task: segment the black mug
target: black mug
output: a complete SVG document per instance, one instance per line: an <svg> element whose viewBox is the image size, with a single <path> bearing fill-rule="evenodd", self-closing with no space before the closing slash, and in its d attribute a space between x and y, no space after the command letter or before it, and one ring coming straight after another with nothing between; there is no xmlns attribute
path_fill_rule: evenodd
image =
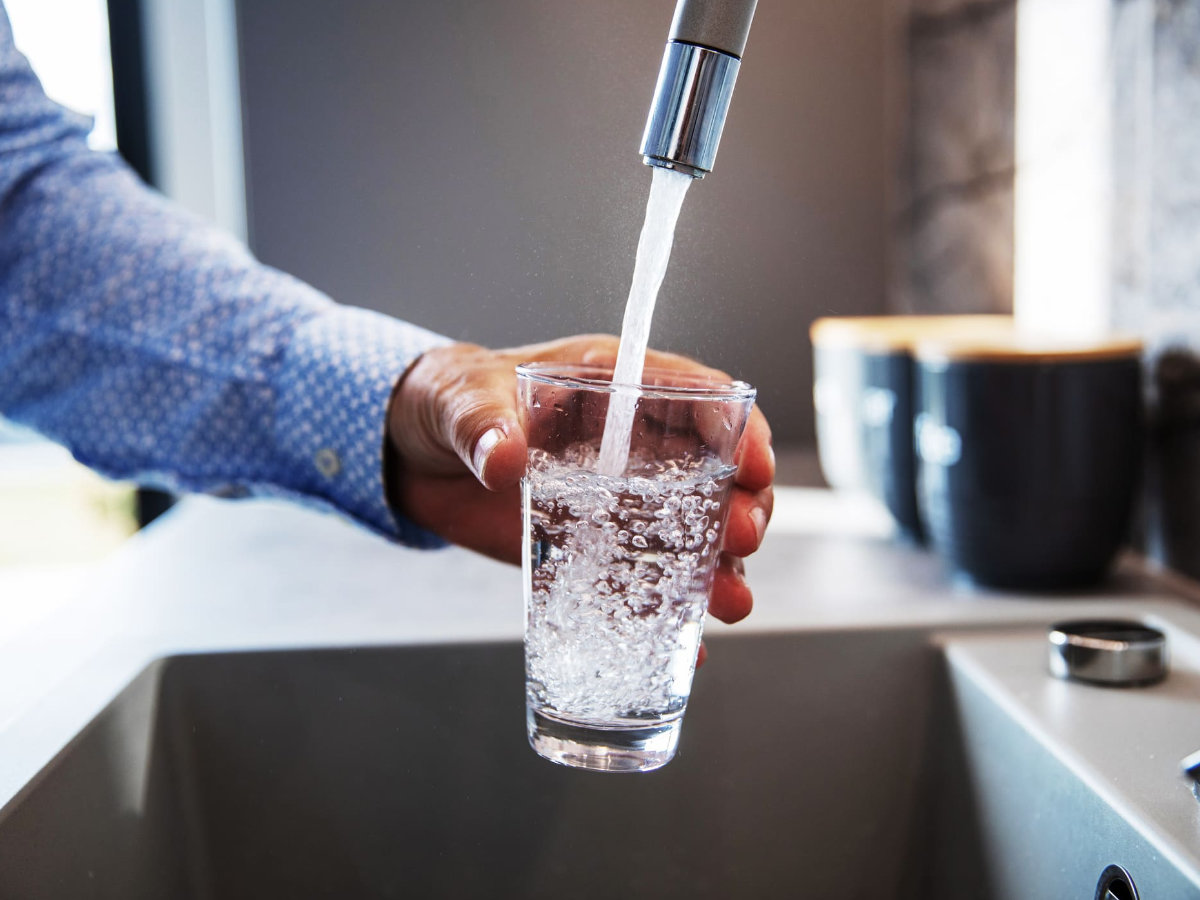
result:
<svg viewBox="0 0 1200 900"><path fill-rule="evenodd" d="M914 428L918 459L918 494L922 521L938 551L959 571L982 585L1021 589L1064 589L1088 586L1103 578L1128 534L1139 479L1144 428L1140 342L1122 339L1073 344L1014 338L1010 340L974 341L937 340L916 347L917 415Z"/></svg>
<svg viewBox="0 0 1200 900"><path fill-rule="evenodd" d="M830 317L817 320L809 330L814 349L814 403L816 411L818 451L822 472L832 488L869 494L889 510L901 537L923 544L924 532L918 510L913 430L914 402L912 348L916 342L942 334L983 335L1012 330L1012 317L985 315L955 316L888 316Z"/></svg>

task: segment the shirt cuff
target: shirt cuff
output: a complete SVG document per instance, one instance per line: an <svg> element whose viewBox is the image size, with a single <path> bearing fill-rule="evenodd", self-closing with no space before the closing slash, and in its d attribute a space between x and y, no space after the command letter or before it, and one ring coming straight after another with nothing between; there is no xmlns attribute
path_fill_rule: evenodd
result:
<svg viewBox="0 0 1200 900"><path fill-rule="evenodd" d="M418 548L442 547L446 541L394 513L385 498L383 455L388 404L398 380L419 356L427 350L451 341L424 329L369 310L339 305L308 320L294 331L278 371L277 445L291 473L289 480L302 493L327 502L377 533Z"/></svg>

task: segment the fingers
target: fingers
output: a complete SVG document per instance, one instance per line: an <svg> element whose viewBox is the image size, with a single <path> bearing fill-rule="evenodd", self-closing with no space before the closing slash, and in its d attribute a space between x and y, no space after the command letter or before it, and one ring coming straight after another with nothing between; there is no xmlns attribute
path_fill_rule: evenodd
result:
<svg viewBox="0 0 1200 900"><path fill-rule="evenodd" d="M524 467L526 447L516 408L516 382L510 361L493 352L471 344L455 344L427 351L410 369L399 384L389 418L389 433L407 471L447 476L461 472L463 464L489 490L504 490L518 480Z"/></svg>
<svg viewBox="0 0 1200 900"><path fill-rule="evenodd" d="M513 485L519 479L525 463L525 438L517 417L515 394L510 377L493 370L466 376L457 388L443 394L440 399L447 409L441 420L446 423L448 443L481 483L490 490L497 491Z"/></svg>
<svg viewBox="0 0 1200 900"><path fill-rule="evenodd" d="M751 491L761 491L773 484L775 476L775 460L772 444L771 430L763 413L757 405L752 409L736 453L738 468L736 479L738 485Z"/></svg>
<svg viewBox="0 0 1200 900"><path fill-rule="evenodd" d="M489 490L498 492L507 490L518 483L525 470L527 452L525 435L518 425L510 430L496 429L495 433L486 433L477 444L473 456L477 461L476 475L479 481Z"/></svg>
<svg viewBox="0 0 1200 900"><path fill-rule="evenodd" d="M703 365L690 357L658 350L648 349L645 358L645 369L654 369L690 375L720 383L728 383L734 380L729 374L721 370ZM611 368L616 365L618 347L614 344L610 348L606 342L602 341L586 353L583 361L588 364Z"/></svg>
<svg viewBox="0 0 1200 900"><path fill-rule="evenodd" d="M753 606L753 595L745 580L745 568L743 559L730 553L723 553L714 578L714 582L708 610L711 615L726 623L732 624L741 620L750 614Z"/></svg>
<svg viewBox="0 0 1200 900"><path fill-rule="evenodd" d="M722 549L739 557L749 556L759 548L772 513L774 500L772 487L755 492L734 486L729 502L730 507L724 530Z"/></svg>
<svg viewBox="0 0 1200 900"><path fill-rule="evenodd" d="M647 351L646 364L648 368L654 368L677 372L693 374L719 382L727 383L734 380L729 374L721 370L707 366L687 356L652 349Z"/></svg>
<svg viewBox="0 0 1200 900"><path fill-rule="evenodd" d="M499 352L516 365L536 361L571 362L589 365L610 365L615 362L619 342L617 338L611 335L599 334L585 334L542 343L526 345L507 349Z"/></svg>
<svg viewBox="0 0 1200 900"><path fill-rule="evenodd" d="M645 358L646 367L676 372L685 372L707 377L720 381L728 381L732 380L728 374L720 370L706 366L689 357L664 351L648 349ZM608 367L615 366L619 347L619 343L615 338L599 335L590 337L592 345L585 353L581 361L587 364Z"/></svg>
<svg viewBox="0 0 1200 900"><path fill-rule="evenodd" d="M619 348L619 341L615 336L604 334L588 334L510 349L502 352L514 358L518 364L535 360L573 362L602 367L611 367L615 365ZM706 366L686 356L652 349L648 349L646 357L646 367L692 373L722 381L732 380L728 374L720 370Z"/></svg>

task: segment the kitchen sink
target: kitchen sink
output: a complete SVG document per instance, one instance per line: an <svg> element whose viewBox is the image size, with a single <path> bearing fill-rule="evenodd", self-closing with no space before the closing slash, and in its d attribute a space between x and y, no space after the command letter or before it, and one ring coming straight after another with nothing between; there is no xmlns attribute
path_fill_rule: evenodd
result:
<svg viewBox="0 0 1200 900"><path fill-rule="evenodd" d="M1130 873L1143 900L1197 896L1193 871L1156 845L1153 834L1094 790L1094 785L946 651L947 641L924 628L896 627L712 637L710 663L699 673L677 758L661 771L644 775L595 774L558 767L537 757L526 744L521 647L510 643L246 652L173 656L153 662L0 813L0 898L180 898L419 897L613 898L784 897L847 898L1091 898L1105 866L1116 863Z"/></svg>

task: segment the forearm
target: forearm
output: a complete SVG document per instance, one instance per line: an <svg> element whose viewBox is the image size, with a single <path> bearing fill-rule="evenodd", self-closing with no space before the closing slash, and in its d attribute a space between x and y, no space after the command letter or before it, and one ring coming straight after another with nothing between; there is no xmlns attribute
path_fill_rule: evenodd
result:
<svg viewBox="0 0 1200 900"><path fill-rule="evenodd" d="M118 159L87 150L80 120L51 105L4 49L4 23L0 15L0 412L66 444L81 461L107 474L191 490L275 494L326 502L373 528L421 544L430 537L392 518L384 499L381 462L387 402L397 377L426 349L443 339L381 315L338 306L317 291L254 260L240 244L146 190Z"/></svg>

